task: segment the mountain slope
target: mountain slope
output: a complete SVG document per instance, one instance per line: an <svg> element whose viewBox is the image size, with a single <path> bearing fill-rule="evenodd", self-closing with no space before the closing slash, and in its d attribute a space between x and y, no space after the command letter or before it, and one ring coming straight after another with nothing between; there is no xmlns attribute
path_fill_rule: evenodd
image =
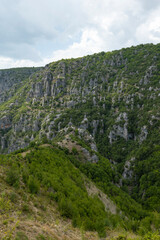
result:
<svg viewBox="0 0 160 240"><path fill-rule="evenodd" d="M93 136L97 142L100 151L105 155L109 154L113 155L112 150L116 142L120 139L122 145L131 142L131 145L137 143L141 144L155 128L155 124L159 124L159 45L142 45L109 53L101 53L74 60L65 60L49 64L45 69L34 75L29 80L9 103L5 102L5 107L1 103L1 116L3 120L1 124L1 130L5 129L8 133L3 135L6 139L6 146L11 152L14 139L14 135L16 135L16 140L22 142L20 136L18 136L19 132L24 132L28 138L28 142L34 139L36 136L40 137L46 133L48 138L52 139L58 132L70 123L77 127L88 130ZM14 142L15 148L16 149L22 146ZM114 155L114 160L118 161L122 161ZM8 135L12 135L9 141L7 138ZM24 129L27 124L28 128Z"/></svg>
<svg viewBox="0 0 160 240"><path fill-rule="evenodd" d="M32 67L34 68L18 68L10 69L0 70L0 103L2 103L6 101L14 95L16 90L22 85L23 81L29 77L29 76L37 71L38 71L42 68L36 67L37 68Z"/></svg>
<svg viewBox="0 0 160 240"><path fill-rule="evenodd" d="M71 163L70 159L74 160L76 156L66 153L62 150L54 146L47 144L33 147L26 152L9 154L11 155L0 156L1 172L0 183L1 196L0 194L1 228L1 238L12 236L12 238L21 230L30 237L28 225L33 223L30 232L34 231L34 224L37 229L34 234L34 236L38 235L38 229L41 234L44 232L40 231L40 224L43 229L48 227L49 231L49 235L45 230L43 235L54 238L54 231L58 231L57 227L52 228L50 224L57 221L62 221L56 209L58 209L61 215L66 218L72 219L73 226L83 228L83 230L97 231L100 236L105 236L105 232L106 226L115 229L116 225L123 226L124 218L123 214L118 215L118 209L111 200L92 183ZM88 233L91 239L96 239L96 234L94 234ZM64 227L61 222L59 227ZM127 229L131 230L129 224ZM69 234L66 230L66 236ZM76 235L74 239L79 238ZM72 230L74 236L75 231ZM68 223L70 226L70 221ZM70 235L72 238L72 233ZM58 237L54 239L59 239Z"/></svg>
<svg viewBox="0 0 160 240"><path fill-rule="evenodd" d="M81 235L89 239L98 239L98 235L95 233L81 231L73 228L69 219L62 219L58 211L59 208L61 215L69 217L69 210L65 204L70 204L70 202L75 200L64 195L69 193L70 197L74 190L79 190L79 195L76 196L79 201L83 194L84 207L88 200L91 205L92 201L96 207L104 213L103 207L97 199L92 198L86 199L87 194L84 187L82 189L76 184L78 183L83 184L81 174L65 159L60 159L65 155L59 150L53 150L46 147L39 147L38 152L31 148L30 151L29 156L24 157L20 154L14 154L6 156L0 156L1 173L0 174L0 210L1 214L0 223L0 239L60 239L81 239ZM33 168L37 158L43 160L43 162L39 162L34 170L34 176L33 173ZM58 204L53 200L57 198L62 199ZM49 172L48 171L51 165L55 167ZM41 166L43 164L47 168L43 170ZM46 165L46 161L52 161L50 164ZM73 209L75 209L76 204L74 203ZM68 172L64 172L67 168ZM55 179L59 180L56 183ZM61 160L61 166L59 164ZM81 209L83 210L83 205Z"/></svg>
<svg viewBox="0 0 160 240"><path fill-rule="evenodd" d="M10 153L16 150L30 146L30 147L44 143L55 144L62 148L65 153L74 155L74 158L70 157L69 159L74 166L82 173L96 184L96 186L112 200L118 209L123 212L124 216L131 220L131 225L130 229L137 229L136 225L140 220L144 219L146 229L150 229L152 211L160 211L159 197L160 195L159 161L160 155L160 133L159 135L160 124L160 45L146 44L107 53L103 52L82 58L57 61L49 64L32 75L21 84L18 88L14 90L10 98L0 104L0 131L1 153Z"/></svg>
<svg viewBox="0 0 160 240"><path fill-rule="evenodd" d="M145 234L149 229L145 222L149 220L152 227L156 228L160 221L160 217L145 211L143 217L141 213L142 210L140 206L128 196L128 201L133 212L126 212L127 216L101 191L83 174L70 162L76 161L76 157L74 153L70 154L65 150L60 149L58 146L48 144L36 145L29 148L25 152L21 151L7 155L0 155L0 164L1 168L0 177L0 207L1 215L0 224L1 230L0 235L1 239L86 239L99 239L96 232L86 232L87 230L94 231L98 231L99 235L105 237L107 231L108 239L115 235L115 239L119 239L118 235L123 230L123 236L128 235L133 237L128 239L142 239L130 231L138 232L138 234ZM125 197L125 202L127 199L127 195L125 196L122 191L117 189L118 199ZM105 183L111 186L111 182L104 177ZM101 173L105 170L106 172L112 171L101 167ZM71 220L74 227L79 227L81 231L72 227ZM112 186L112 191L116 192L116 187ZM133 215L136 211L139 215ZM100 171L100 168L95 166Z"/></svg>

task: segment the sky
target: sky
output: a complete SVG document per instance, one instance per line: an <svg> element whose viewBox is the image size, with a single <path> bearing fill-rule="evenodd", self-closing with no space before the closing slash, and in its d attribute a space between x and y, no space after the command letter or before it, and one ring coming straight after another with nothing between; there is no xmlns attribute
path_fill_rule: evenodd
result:
<svg viewBox="0 0 160 240"><path fill-rule="evenodd" d="M16 67L37 66L43 66L51 62L64 58L75 58L103 51L111 51L140 44L151 43L155 44L160 42L160 0L44 0L0 0L0 69Z"/></svg>

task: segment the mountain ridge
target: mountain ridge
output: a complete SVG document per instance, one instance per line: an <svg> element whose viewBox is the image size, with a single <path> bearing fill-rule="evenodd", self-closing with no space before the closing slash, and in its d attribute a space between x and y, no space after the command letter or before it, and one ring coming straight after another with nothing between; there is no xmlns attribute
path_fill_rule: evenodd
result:
<svg viewBox="0 0 160 240"><path fill-rule="evenodd" d="M103 52L80 58L62 60L48 64L44 68L36 69L34 73L19 84L8 99L0 103L0 131L1 153L24 152L30 153L32 148L38 148L42 144L50 144L59 148L67 155L73 165L77 168L105 194L109 197L120 210L131 222L132 228L137 228L138 221L142 220L142 224L150 226L153 216L149 218L152 211L160 211L159 199L160 195L159 163L160 151L160 136L159 131L160 125L160 45L144 44L107 53Z"/></svg>
<svg viewBox="0 0 160 240"><path fill-rule="evenodd" d="M126 73L121 76L123 72L123 68L128 68L125 64L127 58L122 57L122 53L120 50L118 56L113 53L108 53L113 55L110 60L103 60L103 56L105 53L96 54L88 57L92 59L87 61L87 57L84 58L79 58L76 60L70 60L60 61L47 65L44 71L37 73L37 76L33 76L31 81L32 85L30 88L26 101L33 100L32 105L28 104L31 108L33 104L38 104L41 106L51 106L51 103L44 102L46 97L46 101L50 101L50 97L53 97L53 105L60 104L61 112L64 107L70 108L74 107L75 104L84 103L84 101L92 101L93 104L92 107L96 106L96 98L95 94L99 95L100 87L107 87L106 96L104 95L106 91L103 91L101 96L98 97L99 104L103 104L103 108L115 108L116 111L118 111L114 105L115 98L114 89L120 93L126 89L124 85L126 80L124 77ZM130 102L135 98L140 102L141 98L143 98L143 93L142 95L143 90L142 86L148 86L149 80L152 76L155 70L155 66L150 65L146 71L145 76L141 78L136 76L135 78L139 78L139 86L141 86L140 92L133 93L128 95L124 94L124 101L127 109L127 104L132 105L129 107L133 108L133 103ZM127 115L124 111L120 117L119 115L117 121L125 121L123 128L119 125L120 126L113 126L113 129L109 132L108 137L111 144L117 136L122 137L127 140L135 137L132 132L129 134L126 127L127 123ZM88 72L92 70L95 60L94 56L99 56L102 58L101 62L105 65L107 61L109 66L103 68L99 71L100 64L97 66L98 70L94 70L91 76ZM139 141L143 141L148 133L146 127L142 125L141 133L139 136ZM149 98L154 98L153 96L160 90L156 89L151 89L154 87L149 87L148 93L150 90L152 94ZM140 87L136 86L136 83L134 79L134 86L127 83L126 87L131 88L135 88L134 91L139 90ZM117 90L118 78L125 79L121 81L118 90ZM89 71L84 70L83 68L87 68L87 63L88 65L90 60L91 61ZM77 75L77 74L77 67L81 69L81 71L78 71L83 73ZM136 107L141 108L142 106L138 102ZM114 77L117 75L114 82L110 81L113 79L112 74ZM96 122L94 122L92 127L96 128ZM67 66L70 61L74 63ZM75 82L75 88L74 86L74 79L78 78ZM80 100L80 96L83 97L83 101ZM60 102L61 103L56 102L56 97ZM153 56L154 61L158 61L154 58L157 56ZM65 101L65 105L61 102L61 101ZM90 98L89 94L91 94L92 100ZM118 101L121 101L120 95ZM133 73L130 72L132 78ZM111 79L108 84L108 79ZM138 69L134 75L137 74ZM118 66L114 69L115 65ZM81 63L85 61L85 64ZM66 68L68 68L65 74ZM101 75L97 77L99 73ZM133 92L133 89L129 91ZM70 71L72 73L69 75ZM76 68L76 71L73 69ZM67 94L64 92L67 91ZM157 47L160 45L156 45ZM135 52L135 48L133 52ZM73 68L72 70L69 68ZM106 100L105 98L109 98ZM42 102L38 101L41 100Z"/></svg>

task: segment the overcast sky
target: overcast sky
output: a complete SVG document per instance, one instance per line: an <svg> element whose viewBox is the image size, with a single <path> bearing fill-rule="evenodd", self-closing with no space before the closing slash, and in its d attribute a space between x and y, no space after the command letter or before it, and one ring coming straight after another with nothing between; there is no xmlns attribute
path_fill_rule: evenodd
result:
<svg viewBox="0 0 160 240"><path fill-rule="evenodd" d="M0 0L0 69L5 68L27 66L42 66L50 62L64 58L72 58L86 55L102 51L109 51L143 43L160 43L160 0L13 0Z"/></svg>

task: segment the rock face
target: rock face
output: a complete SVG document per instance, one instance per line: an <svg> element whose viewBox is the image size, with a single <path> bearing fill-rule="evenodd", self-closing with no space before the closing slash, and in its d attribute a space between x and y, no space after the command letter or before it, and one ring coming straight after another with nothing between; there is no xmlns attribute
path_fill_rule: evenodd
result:
<svg viewBox="0 0 160 240"><path fill-rule="evenodd" d="M8 116L3 116L0 120L0 130L5 130L11 128L11 118Z"/></svg>
<svg viewBox="0 0 160 240"><path fill-rule="evenodd" d="M122 175L124 179L131 178L133 173L133 170L131 168L132 164L135 160L135 158L131 158L130 160L126 161L124 168L124 170L122 174Z"/></svg>
<svg viewBox="0 0 160 240"><path fill-rule="evenodd" d="M117 136L119 136L123 138L127 141L131 136L128 132L128 127L127 129L128 123L128 117L126 112L122 113L119 113L121 114L117 117L116 121L116 125L113 125L113 130L111 130L108 137L109 137L110 144L112 144L117 138ZM118 124L122 123L122 126L121 126Z"/></svg>
<svg viewBox="0 0 160 240"><path fill-rule="evenodd" d="M159 126L159 113L158 109L160 101L160 89L158 77L160 73L159 66L160 54L159 45L141 45L139 46L130 48L110 53L101 53L76 59L64 60L48 64L45 68L37 69L30 68L5 70L0 70L0 132L1 152L6 151L10 152L28 145L32 141L47 138L51 140L60 134L63 135L67 129L71 128L78 129L83 138L86 132L92 137L90 146L93 151L100 151L105 155L112 152L112 148L116 145L123 151L134 143L143 144ZM93 155L93 161L97 162L97 157ZM5 101L5 107L1 104Z"/></svg>
<svg viewBox="0 0 160 240"><path fill-rule="evenodd" d="M146 140L148 134L147 127L148 126L143 126L141 129L141 133L139 137L139 142L141 143L145 140Z"/></svg>
<svg viewBox="0 0 160 240"><path fill-rule="evenodd" d="M20 87L24 80L28 78L31 74L35 73L35 72L40 70L40 68L18 68L16 69L0 70L0 103L2 103L6 101L12 97L15 93L16 89L17 89Z"/></svg>

